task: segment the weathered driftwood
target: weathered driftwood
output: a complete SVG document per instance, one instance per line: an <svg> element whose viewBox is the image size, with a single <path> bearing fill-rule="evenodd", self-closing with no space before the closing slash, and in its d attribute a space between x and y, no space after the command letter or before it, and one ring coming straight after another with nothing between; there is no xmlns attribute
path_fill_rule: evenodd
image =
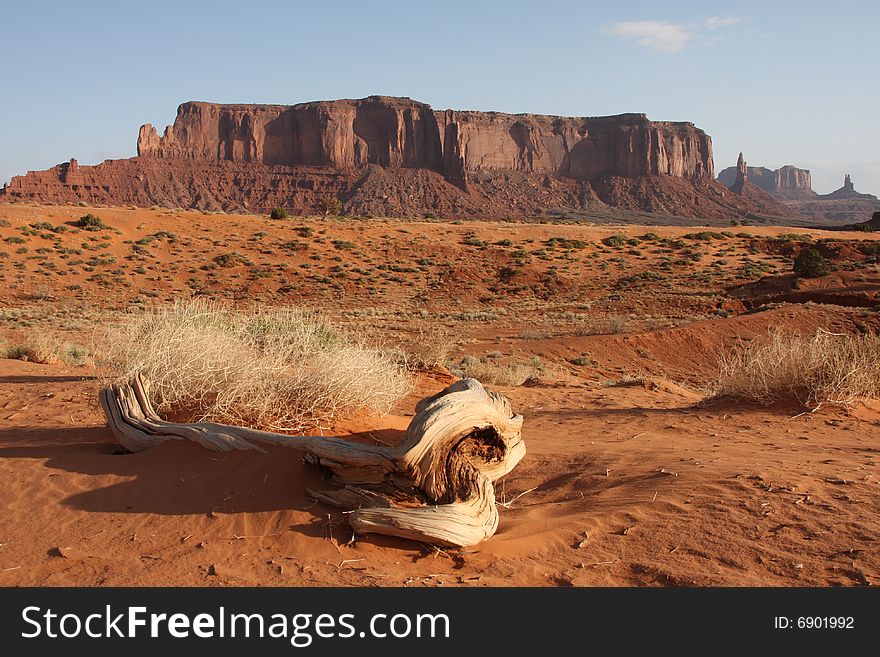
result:
<svg viewBox="0 0 880 657"><path fill-rule="evenodd" d="M464 379L419 402L402 444L395 447L367 445L336 437L314 436L292 436L207 422L186 424L162 421L149 402L148 383L138 376L126 385L115 385L101 391L100 398L110 427L121 446L135 453L167 440L192 440L213 450L261 449L260 444L280 445L306 451L306 461L329 469L339 487L331 490L309 490L314 499L349 510L348 519L355 533L378 533L439 544L459 546L473 545L495 533L498 523L498 514L492 482L510 472L526 453L521 436L522 417L513 413L506 397L485 389L476 379Z"/></svg>

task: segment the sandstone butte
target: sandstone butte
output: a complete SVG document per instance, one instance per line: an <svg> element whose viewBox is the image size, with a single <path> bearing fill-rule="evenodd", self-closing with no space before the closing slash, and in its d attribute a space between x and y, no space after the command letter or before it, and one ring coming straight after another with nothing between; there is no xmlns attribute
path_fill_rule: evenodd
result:
<svg viewBox="0 0 880 657"><path fill-rule="evenodd" d="M763 167L746 166L741 153L737 166L723 169L718 175L718 181L737 193L754 201L760 196L768 194L801 216L802 220L811 221L815 224L840 227L868 221L874 212L880 208L880 199L873 195L857 192L849 174L845 174L843 187L822 196L812 189L810 171L789 165L773 170Z"/></svg>
<svg viewBox="0 0 880 657"><path fill-rule="evenodd" d="M105 161L95 166L79 166L75 159L49 169L15 177L0 192L0 200L175 207L215 210L263 212L279 206L300 214L316 213L331 198L342 201L345 214L368 216L488 218L567 216L572 218L610 209L712 219L791 217L793 212L767 195L736 194L715 180L711 137L691 123L649 121L643 113L601 117L566 117L432 109L429 105L406 98L372 96L364 99L312 102L295 105L225 105L189 101L178 107L176 120L160 136L150 123L140 127L135 158Z"/></svg>

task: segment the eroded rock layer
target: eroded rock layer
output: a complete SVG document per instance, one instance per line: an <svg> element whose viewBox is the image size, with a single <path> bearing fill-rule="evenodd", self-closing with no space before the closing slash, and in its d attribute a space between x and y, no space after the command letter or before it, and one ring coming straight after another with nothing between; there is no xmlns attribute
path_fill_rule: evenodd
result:
<svg viewBox="0 0 880 657"><path fill-rule="evenodd" d="M264 211L279 206L297 212L313 212L327 196L338 197L349 213L492 217L575 213L599 206L711 218L727 218L755 213L784 217L789 211L781 205L758 207L714 181L711 137L690 123L649 121L642 113L603 117L564 117L447 110L439 111L411 99L373 96L365 99L316 102L293 105L223 105L199 102L181 104L175 122L160 135L149 123L140 128L135 159L106 161L96 166L78 166L75 160L47 170L16 177L0 193L0 198L61 202L180 206L208 209Z"/></svg>

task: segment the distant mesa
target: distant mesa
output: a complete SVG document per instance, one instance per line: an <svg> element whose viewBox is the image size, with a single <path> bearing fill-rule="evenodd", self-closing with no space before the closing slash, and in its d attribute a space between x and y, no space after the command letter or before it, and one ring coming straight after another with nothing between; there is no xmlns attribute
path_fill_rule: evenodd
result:
<svg viewBox="0 0 880 657"><path fill-rule="evenodd" d="M93 204L182 207L211 210L264 212L276 206L297 213L313 213L329 195L341 199L345 213L367 216L422 216L479 218L585 216L591 213L618 210L729 221L732 217L787 218L794 213L771 197L749 193L733 194L715 180L711 137L691 123L651 121L642 113L600 117L571 117L432 109L429 105L407 98L373 96L361 99L311 102L295 105L225 105L202 102L182 103L173 124L160 133L149 123L139 129L136 158L106 161L96 166L79 166L75 159L48 170L17 176L0 193L0 199L66 203L82 201Z"/></svg>
<svg viewBox="0 0 880 657"><path fill-rule="evenodd" d="M816 193L811 188L811 175L809 170L787 165L775 170L762 167L747 167L745 173L750 182L780 200L798 200L816 197ZM718 176L718 181L731 189L735 189L738 178L741 174L740 170L742 159L741 153L736 167L729 167L722 170Z"/></svg>
<svg viewBox="0 0 880 657"><path fill-rule="evenodd" d="M817 194L812 188L810 171L789 165L774 170L763 167L746 166L741 152L736 166L723 169L718 175L718 181L736 193L741 194L744 186L762 190L797 213L816 222L834 224L847 224L867 221L875 210L880 208L880 200L874 195L856 192L849 173L845 175L843 187L826 195Z"/></svg>
<svg viewBox="0 0 880 657"><path fill-rule="evenodd" d="M783 212L778 209L781 205L776 196L764 187L767 185L766 177L761 173L767 169L748 166L741 151L738 157L736 167L725 169L724 177L731 182L726 185L732 192L757 209L760 214L786 214L791 217L797 216L795 212L787 208Z"/></svg>

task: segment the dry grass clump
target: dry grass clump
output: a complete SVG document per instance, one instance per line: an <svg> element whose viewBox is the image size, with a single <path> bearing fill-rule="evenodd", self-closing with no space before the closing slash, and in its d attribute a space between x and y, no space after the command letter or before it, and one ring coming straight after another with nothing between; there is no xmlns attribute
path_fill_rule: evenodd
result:
<svg viewBox="0 0 880 657"><path fill-rule="evenodd" d="M449 331L441 327L431 327L427 329L420 328L415 340L405 345L401 351L399 359L406 368L413 370L427 370L439 366L445 366L449 355L457 346L458 341Z"/></svg>
<svg viewBox="0 0 880 657"><path fill-rule="evenodd" d="M196 300L153 309L124 319L110 329L106 338L108 364L114 380L125 381L139 371L150 383L151 400L160 414L187 414L197 420L267 428L278 431L299 431L315 426L325 426L335 418L364 409L385 414L411 389L411 381L406 372L381 350L366 345L360 336L343 334L318 314L290 308L257 308L244 312L219 304Z"/></svg>
<svg viewBox="0 0 880 657"><path fill-rule="evenodd" d="M722 358L720 375L714 392L716 397L734 397L767 404L779 399L793 396L805 404L814 407L824 403L851 405L860 399L880 397L880 335L849 336L821 330L811 337L789 335L779 331L772 332L765 338L756 340L747 346L737 348Z"/></svg>
<svg viewBox="0 0 880 657"><path fill-rule="evenodd" d="M450 371L457 376L474 378L484 384L497 385L509 387L521 386L527 383L537 383L544 372L544 366L539 359L533 358L527 363L502 363L489 356L478 357L466 356L459 362L449 364Z"/></svg>
<svg viewBox="0 0 880 657"><path fill-rule="evenodd" d="M43 333L37 335L23 343L0 346L0 358L14 359L43 364L57 364L62 363L68 366L79 366L92 365L94 362L87 348L64 340L52 334Z"/></svg>
<svg viewBox="0 0 880 657"><path fill-rule="evenodd" d="M574 334L578 336L613 335L624 333L627 328L627 322L623 317L615 316L602 319L590 318L581 320L575 323Z"/></svg>

